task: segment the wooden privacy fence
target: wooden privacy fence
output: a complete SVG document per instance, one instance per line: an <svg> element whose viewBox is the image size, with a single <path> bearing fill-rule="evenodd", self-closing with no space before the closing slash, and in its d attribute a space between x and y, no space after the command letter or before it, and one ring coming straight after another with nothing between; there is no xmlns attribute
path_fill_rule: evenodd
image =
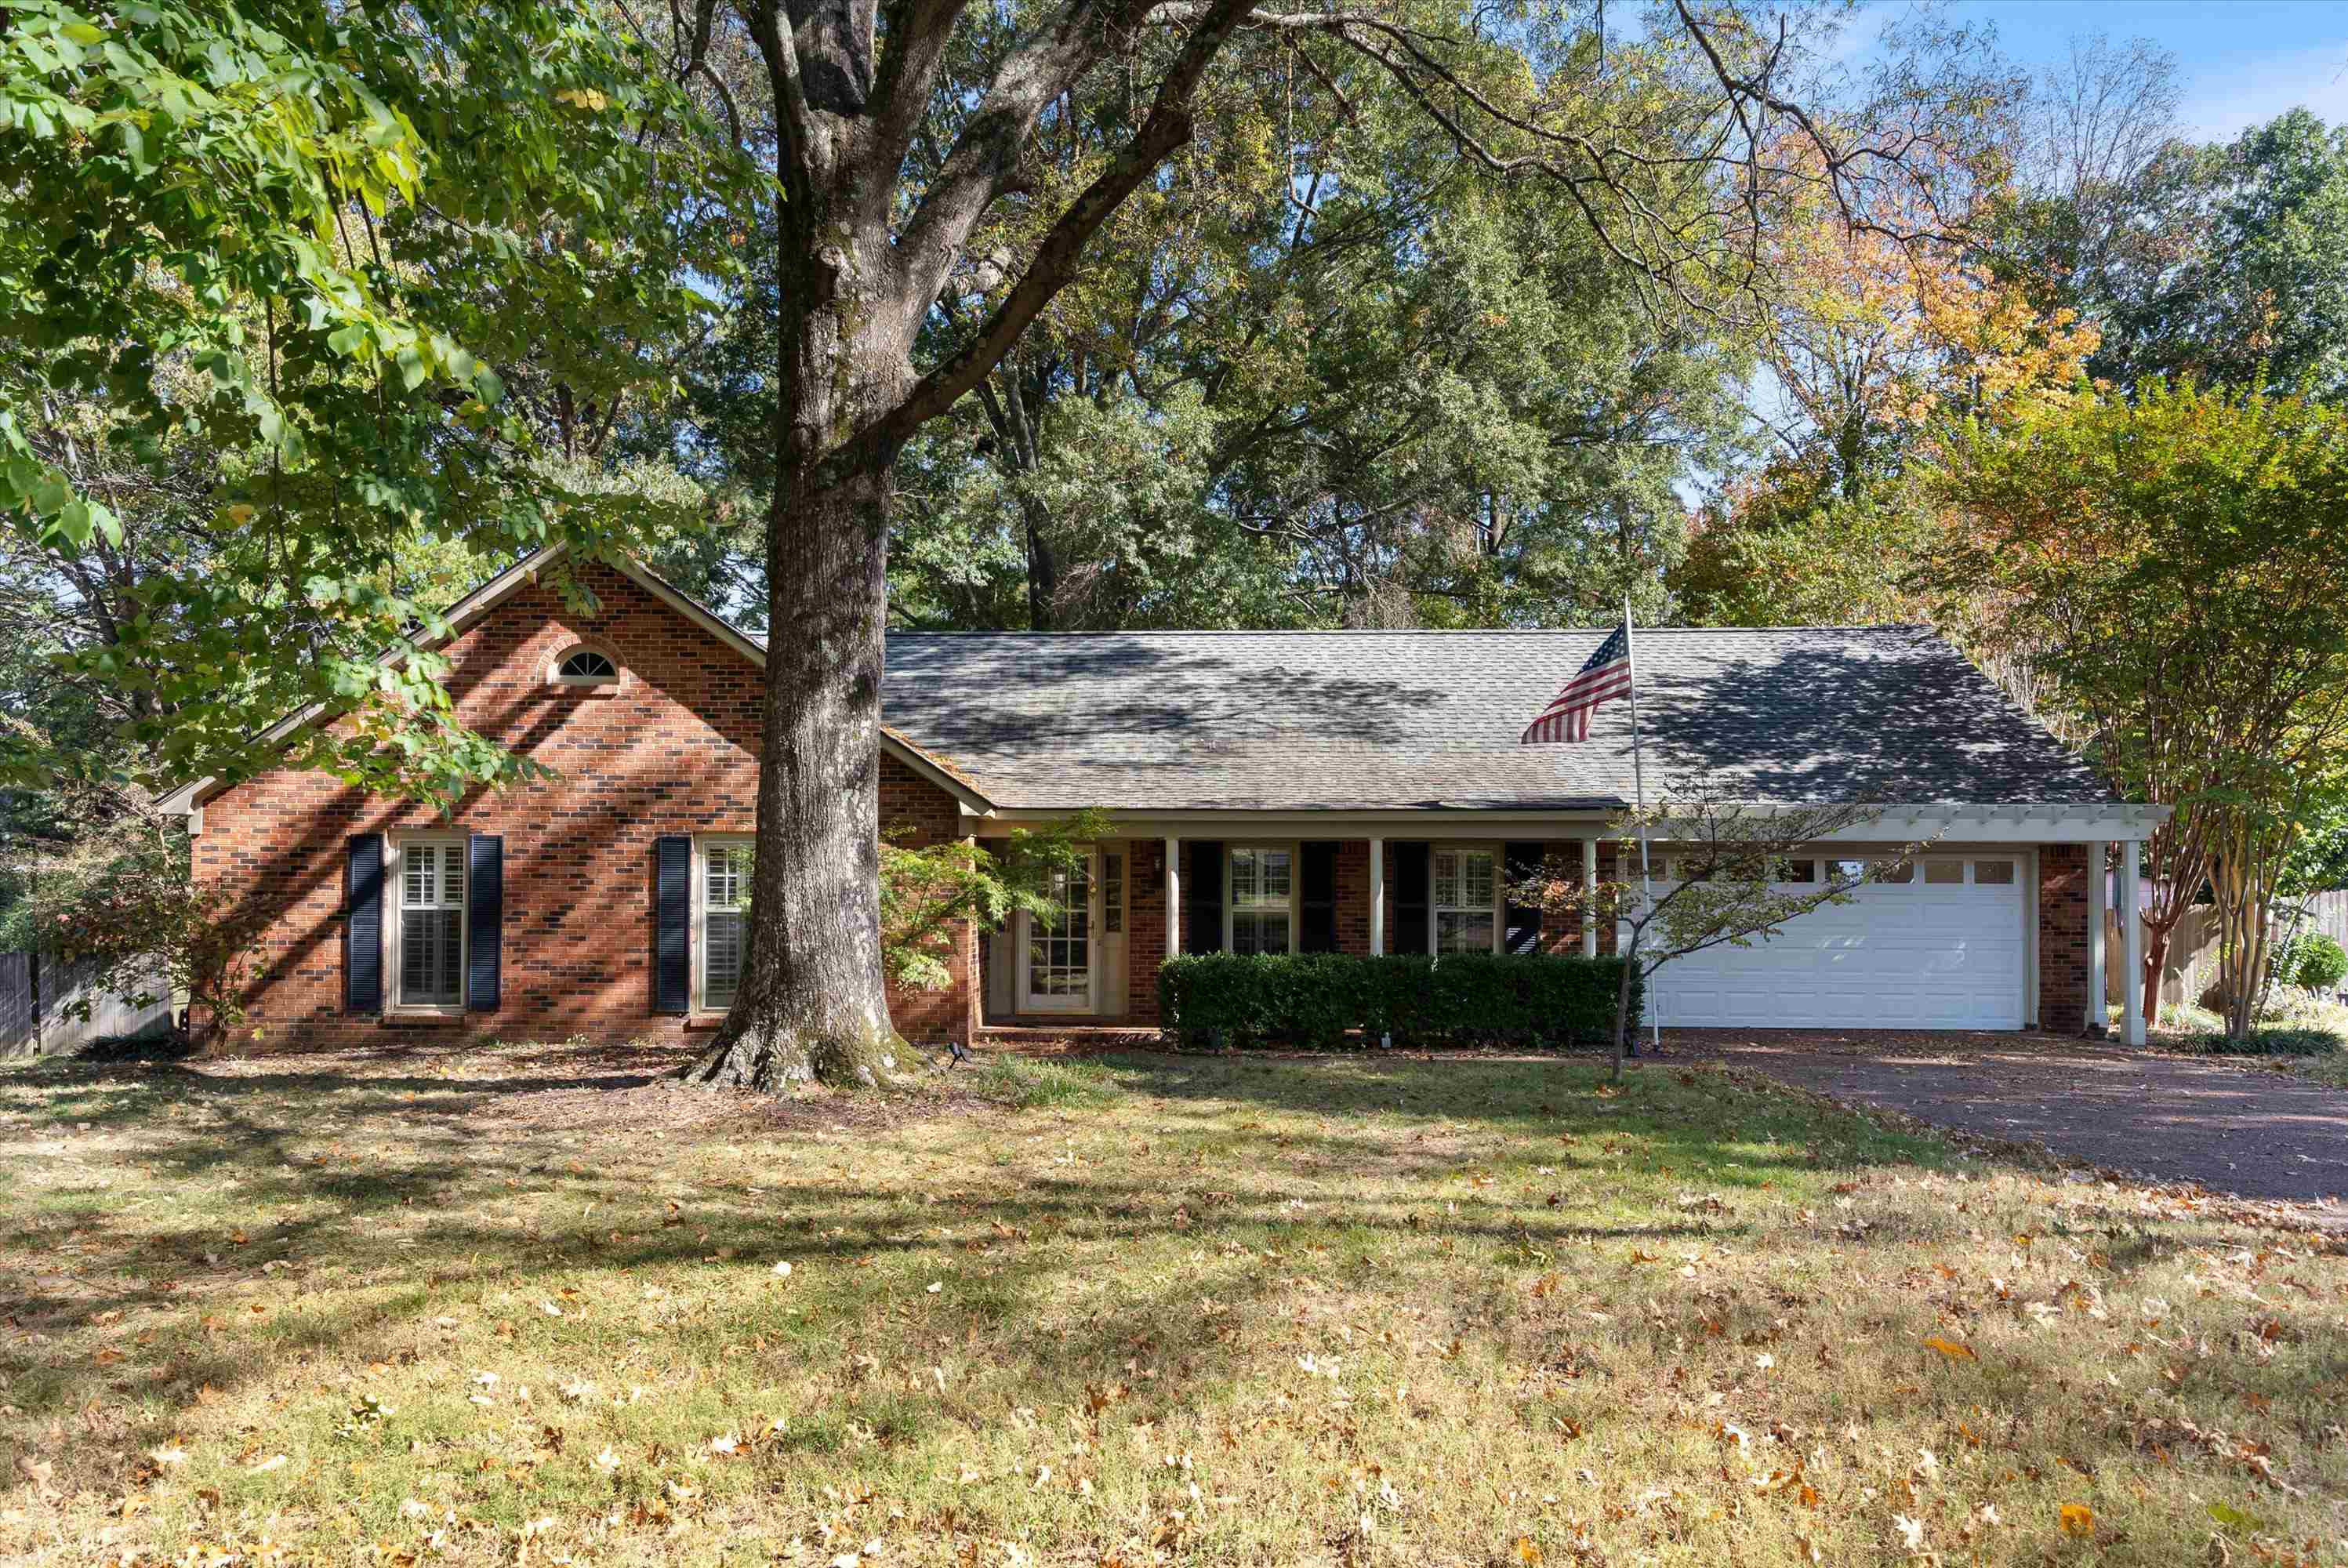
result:
<svg viewBox="0 0 2348 1568"><path fill-rule="evenodd" d="M168 983L159 965L139 988L160 999L143 1006L98 987L98 966L88 963L69 963L49 954L0 953L0 1055L60 1055L73 1052L98 1039L157 1032L168 1026L170 1016ZM86 1020L78 1015L85 1002L89 1013Z"/></svg>
<svg viewBox="0 0 2348 1568"><path fill-rule="evenodd" d="M2218 913L2211 905L2188 905L2175 927L2164 967L2160 995L2163 1006L2196 1002L2218 980L2219 937ZM2322 932L2348 947L2348 889L2320 893L2303 901L2306 915L2295 927L2280 909L2275 928L2278 939L2286 930ZM2106 1001L2117 1006L2125 965L2117 913L2106 909Z"/></svg>

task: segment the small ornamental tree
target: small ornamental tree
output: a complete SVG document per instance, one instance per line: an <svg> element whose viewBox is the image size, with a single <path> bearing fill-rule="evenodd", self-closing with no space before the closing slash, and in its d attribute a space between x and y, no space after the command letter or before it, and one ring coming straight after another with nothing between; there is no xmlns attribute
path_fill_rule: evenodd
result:
<svg viewBox="0 0 2348 1568"><path fill-rule="evenodd" d="M1671 878L1655 877L1653 892L1635 874L1599 884L1594 916L1616 926L1618 957L1623 958L1612 1040L1612 1074L1619 1081L1628 1039L1632 990L1670 961L1723 945L1745 947L1782 932L1789 923L1817 909L1849 902L1857 888L1911 863L1921 842L1842 861L1818 856L1811 846L1874 823L1881 809L1869 804L1759 805L1738 801L1723 785L1700 781L1681 786L1643 810L1626 811L1610 826L1622 866L1638 866L1643 830L1651 857L1674 868ZM1580 867L1553 859L1511 892L1512 901L1571 913L1583 905ZM1812 881L1788 881L1788 861L1813 860Z"/></svg>
<svg viewBox="0 0 2348 1568"><path fill-rule="evenodd" d="M906 847L896 830L885 834L881 845L880 903L883 960L889 978L901 985L932 991L950 985L954 927L968 919L983 928L1000 927L1016 911L1050 920L1061 912L1055 887L1058 874L1071 871L1086 858L1092 841L1107 834L1106 820L1096 813L1085 813L1040 829L1015 829L999 852L959 839L923 848Z"/></svg>

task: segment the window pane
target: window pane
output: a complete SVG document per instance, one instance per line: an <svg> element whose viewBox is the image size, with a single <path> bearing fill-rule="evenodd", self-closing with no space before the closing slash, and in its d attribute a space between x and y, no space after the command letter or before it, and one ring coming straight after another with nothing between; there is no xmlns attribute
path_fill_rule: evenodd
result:
<svg viewBox="0 0 2348 1568"><path fill-rule="evenodd" d="M1292 895L1292 857L1288 851L1262 851L1262 895L1265 901L1284 905Z"/></svg>
<svg viewBox="0 0 2348 1568"><path fill-rule="evenodd" d="M1230 897L1234 908L1258 902L1259 870L1254 851L1235 849L1231 853Z"/></svg>
<svg viewBox="0 0 2348 1568"><path fill-rule="evenodd" d="M464 845L448 844L441 847L443 871L440 892L440 903L446 906L458 906L463 904L466 872Z"/></svg>
<svg viewBox="0 0 2348 1568"><path fill-rule="evenodd" d="M1876 860L1869 861L1869 875L1872 881L1886 884L1905 884L1914 882L1914 868L1913 862L1902 862L1887 860Z"/></svg>
<svg viewBox="0 0 2348 1568"><path fill-rule="evenodd" d="M412 908L428 907L437 903L437 854L427 846L410 846L403 857L403 901L406 906Z"/></svg>
<svg viewBox="0 0 2348 1568"><path fill-rule="evenodd" d="M1495 919L1491 913L1455 910L1437 912L1436 918L1436 951L1438 955L1471 952L1491 952L1494 946Z"/></svg>
<svg viewBox="0 0 2348 1568"><path fill-rule="evenodd" d="M1496 902L1496 870L1494 855L1487 851L1464 853L1461 858L1462 878L1462 896L1458 902L1465 907L1488 911Z"/></svg>
<svg viewBox="0 0 2348 1568"><path fill-rule="evenodd" d="M1235 849L1231 852L1230 902L1234 908L1257 907L1286 908L1290 899L1292 882L1292 854L1286 850L1256 847Z"/></svg>
<svg viewBox="0 0 2348 1568"><path fill-rule="evenodd" d="M1776 869L1776 880L1783 882L1797 883L1811 883L1817 881L1816 861L1805 858L1780 861Z"/></svg>
<svg viewBox="0 0 2348 1568"><path fill-rule="evenodd" d="M1290 918L1285 912L1257 911L1253 912L1235 912L1232 916L1232 953L1242 955L1263 954L1284 954L1290 951Z"/></svg>
<svg viewBox="0 0 2348 1568"><path fill-rule="evenodd" d="M1975 883L1981 885L2007 885L2014 882L2014 862L2010 860L1981 860L1973 862Z"/></svg>
<svg viewBox="0 0 2348 1568"><path fill-rule="evenodd" d="M1434 854L1432 865L1432 903L1438 906L1456 907L1460 902L1458 895L1459 875L1459 856L1456 851L1443 851Z"/></svg>
<svg viewBox="0 0 2348 1568"><path fill-rule="evenodd" d="M1924 880L1926 883L1937 885L1962 884L1964 881L1964 866L1962 861L1934 860L1924 863Z"/></svg>
<svg viewBox="0 0 2348 1568"><path fill-rule="evenodd" d="M713 1009L729 1007L736 995L741 973L745 934L745 918L739 913L714 908L706 915L704 990L704 1006Z"/></svg>
<svg viewBox="0 0 2348 1568"><path fill-rule="evenodd" d="M402 915L400 1003L410 1006L454 1006L461 1001L460 978L463 967L462 911L455 909L409 910Z"/></svg>
<svg viewBox="0 0 2348 1568"><path fill-rule="evenodd" d="M1867 862L1854 859L1839 859L1828 861L1834 882L1848 882L1862 878L1866 873Z"/></svg>

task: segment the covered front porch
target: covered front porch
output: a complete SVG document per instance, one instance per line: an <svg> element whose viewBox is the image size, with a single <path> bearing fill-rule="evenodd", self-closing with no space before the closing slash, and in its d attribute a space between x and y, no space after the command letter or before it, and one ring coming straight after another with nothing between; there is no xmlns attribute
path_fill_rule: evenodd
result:
<svg viewBox="0 0 2348 1568"><path fill-rule="evenodd" d="M1503 953L1598 955L1613 952L1616 934L1587 917L1599 884L1640 875L1636 862L1619 868L1607 819L1589 813L1529 815L1432 811L1338 819L1231 812L1119 820L1065 882L1059 920L1016 915L1001 930L978 933L970 1022L973 1037L1099 1036L1111 1044L1159 1024L1158 969L1169 955L1186 953ZM2031 1028L2101 1035L2108 1026L2090 975L2103 969L2106 902L2116 908L2132 972L2142 957L2136 872L2146 824L2123 809L2093 812L1935 807L1887 813L1867 841L1818 845L1820 857L1862 855L1906 842L1929 844L1910 872L1783 937L1655 977L1663 1021L1756 1027L1872 1026ZM1544 863L1578 878L1582 898L1546 911L1510 903L1508 890ZM2146 1026L2132 989L2118 1036L2140 1045ZM1005 830L999 819L965 816L963 829L982 842ZM1673 874L1671 845L1651 845L1649 869L1660 883Z"/></svg>

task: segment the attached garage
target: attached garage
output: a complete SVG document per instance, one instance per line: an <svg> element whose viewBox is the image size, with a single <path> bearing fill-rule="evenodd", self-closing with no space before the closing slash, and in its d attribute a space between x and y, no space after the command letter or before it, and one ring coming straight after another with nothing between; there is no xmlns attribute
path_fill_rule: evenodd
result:
<svg viewBox="0 0 2348 1568"><path fill-rule="evenodd" d="M2026 853L1985 851L1931 855L1905 867L1879 860L1849 903L1818 909L1794 921L1778 935L1746 947L1724 945L1671 961L1650 982L1652 1007L1664 1026L2018 1029L2025 1026L2031 960L2031 927ZM1795 861L1789 892L1841 865L1857 871L1859 861Z"/></svg>

